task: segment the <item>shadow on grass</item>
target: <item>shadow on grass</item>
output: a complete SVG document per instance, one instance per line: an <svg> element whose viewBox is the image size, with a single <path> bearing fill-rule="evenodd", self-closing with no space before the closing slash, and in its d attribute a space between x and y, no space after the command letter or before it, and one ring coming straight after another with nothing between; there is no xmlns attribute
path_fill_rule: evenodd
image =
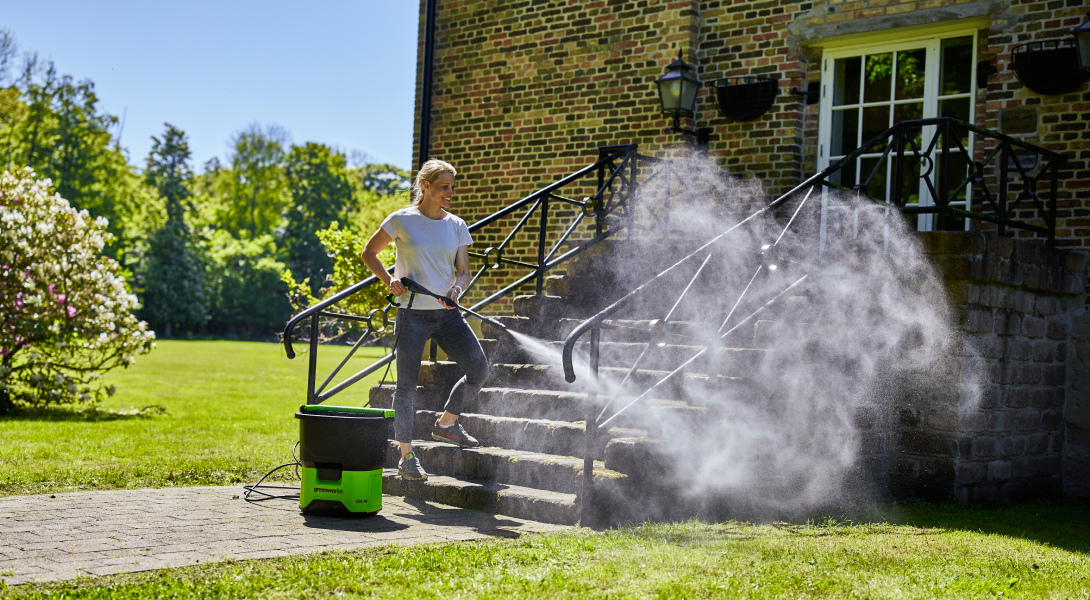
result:
<svg viewBox="0 0 1090 600"><path fill-rule="evenodd" d="M928 529L963 530L1019 538L1069 551L1090 554L1090 500L1070 497L1024 502L998 502L987 504L969 505L954 503L937 504L909 503L896 505L897 516L891 519L891 523Z"/></svg>
<svg viewBox="0 0 1090 600"><path fill-rule="evenodd" d="M0 414L0 422L9 421L66 422L98 422L139 419L147 419L166 414L166 407L156 404L142 407L123 410L84 406L80 407L58 406L35 408L28 408L18 407L7 413Z"/></svg>

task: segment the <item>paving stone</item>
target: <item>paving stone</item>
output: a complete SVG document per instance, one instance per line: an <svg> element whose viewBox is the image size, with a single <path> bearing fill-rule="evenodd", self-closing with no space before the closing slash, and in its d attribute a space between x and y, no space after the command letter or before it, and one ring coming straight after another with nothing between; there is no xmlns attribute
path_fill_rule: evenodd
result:
<svg viewBox="0 0 1090 600"><path fill-rule="evenodd" d="M126 490L62 493L51 499L44 495L0 498L0 539L0 580L12 585L184 566L217 561L306 554L333 549L350 549L389 543L409 544L505 537L564 529L566 525L558 525L439 504L384 494L382 511L368 519L341 519L301 515L296 502L275 500L253 505L235 497L242 495L242 488L214 486L152 490ZM553 523L571 523L576 505L573 495L554 494L537 512L547 517L566 508L568 514L554 515ZM523 493L523 504L533 507L532 493L497 489L502 502L516 502ZM30 535L26 522L33 523L37 534ZM80 505L78 511L62 507Z"/></svg>

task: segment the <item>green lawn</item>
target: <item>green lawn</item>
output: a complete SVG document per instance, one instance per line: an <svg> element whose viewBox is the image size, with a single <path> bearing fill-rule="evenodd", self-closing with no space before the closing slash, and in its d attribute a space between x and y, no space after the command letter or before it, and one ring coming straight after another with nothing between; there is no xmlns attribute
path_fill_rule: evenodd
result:
<svg viewBox="0 0 1090 600"><path fill-rule="evenodd" d="M96 411L55 409L0 419L0 494L9 495L74 490L223 484L252 481L272 467L290 460L290 451L299 431L293 414L305 400L308 355L302 353L288 361L281 345L270 343L213 341L158 341L158 347L126 370L114 370L105 379L118 387L118 393ZM367 401L367 390L380 379L381 371L332 399L331 404L363 406ZM355 372L385 354L381 348L362 348L345 368L342 377ZM329 374L348 349L324 346L319 352L320 373Z"/></svg>
<svg viewBox="0 0 1090 600"><path fill-rule="evenodd" d="M11 589L10 596L33 598L359 598L666 598L1090 598L1090 513L1086 506L1044 503L990 507L912 505L892 508L886 517L869 524L836 523L751 525L746 523L650 525L596 534L585 531L498 541L381 548L258 561L234 562Z"/></svg>

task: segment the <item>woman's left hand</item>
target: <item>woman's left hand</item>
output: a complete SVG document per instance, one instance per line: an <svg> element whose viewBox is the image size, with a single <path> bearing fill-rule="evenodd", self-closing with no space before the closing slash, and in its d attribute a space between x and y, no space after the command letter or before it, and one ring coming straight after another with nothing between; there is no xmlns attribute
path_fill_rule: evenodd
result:
<svg viewBox="0 0 1090 600"><path fill-rule="evenodd" d="M456 287L452 287L448 292L447 297L454 301L455 305L459 302L460 298L460 290ZM455 307L444 303L444 307L449 310L453 309Z"/></svg>

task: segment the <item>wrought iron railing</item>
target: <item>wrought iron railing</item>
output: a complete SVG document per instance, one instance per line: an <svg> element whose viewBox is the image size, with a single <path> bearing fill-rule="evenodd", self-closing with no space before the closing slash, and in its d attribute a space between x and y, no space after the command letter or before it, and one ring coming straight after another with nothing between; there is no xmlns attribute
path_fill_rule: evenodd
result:
<svg viewBox="0 0 1090 600"><path fill-rule="evenodd" d="M1031 231L1046 238L1049 245L1054 244L1058 169L1064 158L1053 152L950 118L904 121L881 134L694 250L575 328L565 339L562 352L562 363L567 383L577 380L572 358L575 345L589 331L586 436L580 521L585 525L593 524L593 459L599 429L691 369L706 354L806 280L809 273L789 277L781 288L757 302L743 302L765 265L759 263L717 331L706 335L714 341L686 360L607 416L622 386L630 381L653 343L664 334L679 305L705 271L704 267L715 253L730 247L723 242L761 216L797 200L801 200L777 238L760 242L761 248L752 248L755 255L766 253L780 243L805 205L828 189L838 188L865 197L869 186L878 179L879 169L886 169L894 183L884 202L888 209L896 207L906 214L936 214L936 229L942 229L947 218L965 218L997 224L1000 236L1009 228ZM657 284L698 264L671 309L646 332L647 343L607 402L598 408L598 383L601 329L612 325L609 319L636 301L662 289ZM911 176L923 178L932 203L906 208L899 179L908 176L905 166L917 160L921 170ZM966 131L981 136L980 147L993 140L980 160L970 160L963 178L951 177L950 157L953 150L973 157L961 138ZM862 154L875 154L875 148L882 148L880 160L856 185L844 186L829 181ZM970 185L982 195L992 213L976 212L950 206L959 189ZM1015 219L1015 209L1029 198L1045 223L1044 227ZM1039 197L1038 184L1047 178L1050 194L1045 200ZM927 146L921 144L925 127L938 127ZM1020 189L1011 190L1010 171L1016 171L1021 181ZM934 165L944 159L943 177L933 178ZM1014 147L1035 154L1036 159L1014 152ZM1007 195L1013 191L1019 195L1014 202L1007 202ZM886 209L883 218L892 218L896 213Z"/></svg>
<svg viewBox="0 0 1090 600"><path fill-rule="evenodd" d="M655 158L639 155L636 145L601 146L597 161L470 225L469 232L503 231L501 221L525 211L500 244L480 252L470 252L471 259L482 262L464 293L470 293L488 270L512 267L525 270L510 283L471 306L469 310L478 311L533 281L536 295L543 294L546 274L552 269L628 226L637 189L637 174L642 163L659 161ZM380 281L372 276L298 313L289 320L282 336L288 358L294 358L293 335L297 326L306 321L309 325L309 354L307 404L320 404L382 368L396 358L396 349L384 358L331 386L333 381L356 352L375 333L381 333L391 326L390 317L393 305L373 309L365 316L334 311L337 304ZM318 384L317 358L322 318L365 324L364 331L335 369ZM506 254L512 242L537 214L536 261L532 263ZM549 209L557 204L579 208L557 240L550 246L548 236L558 221ZM564 187L586 185L583 180L594 176L598 178L594 195L578 200L561 195ZM576 245L570 240L587 217L594 218L593 236ZM435 348L433 343L432 356L434 361Z"/></svg>

